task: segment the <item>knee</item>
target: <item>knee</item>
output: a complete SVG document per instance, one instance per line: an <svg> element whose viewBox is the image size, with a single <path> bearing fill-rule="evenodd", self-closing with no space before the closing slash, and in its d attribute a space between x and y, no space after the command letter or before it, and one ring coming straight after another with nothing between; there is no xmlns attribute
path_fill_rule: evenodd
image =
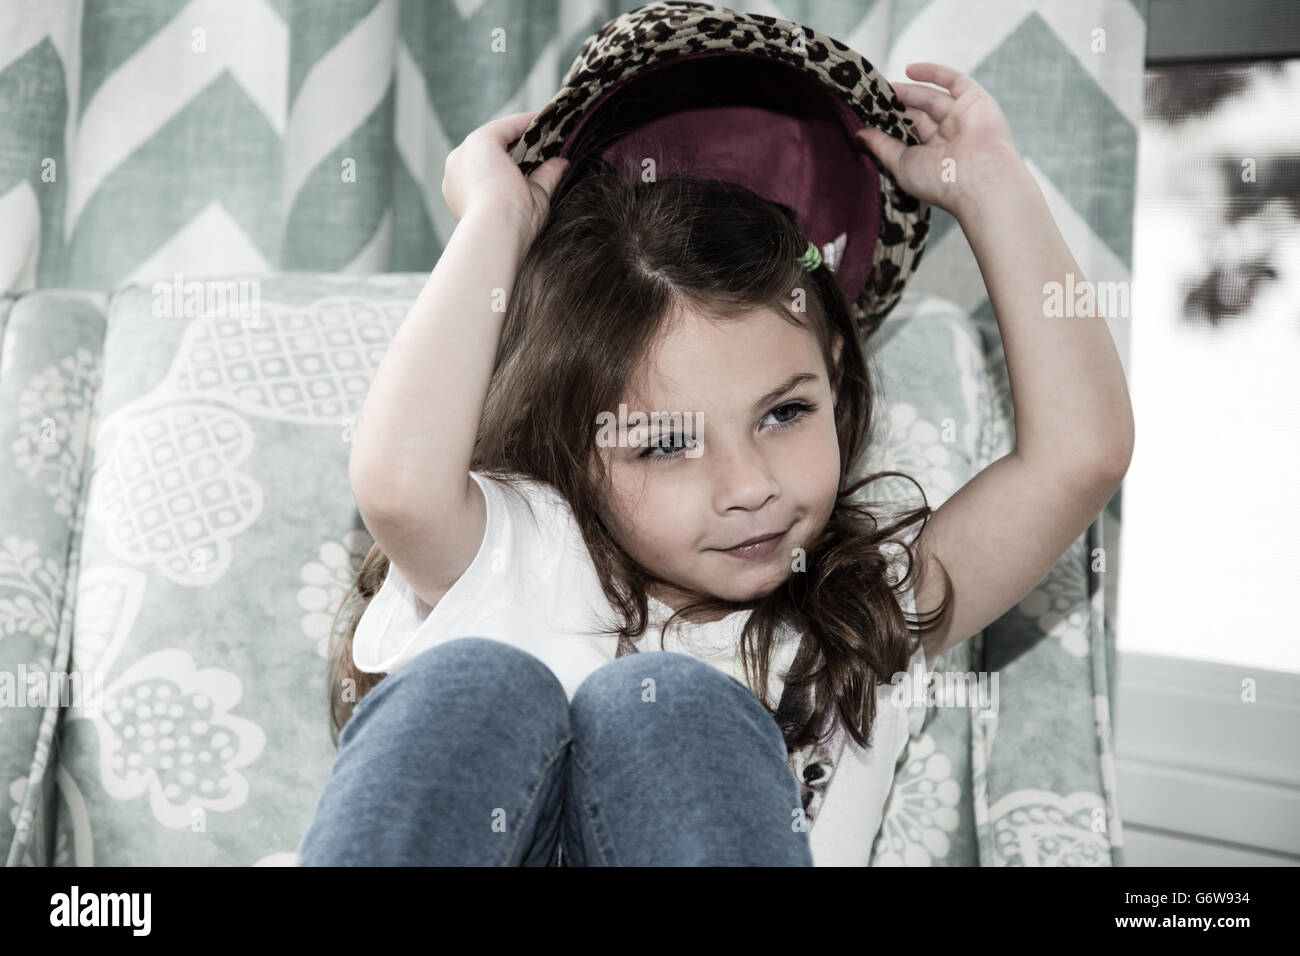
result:
<svg viewBox="0 0 1300 956"><path fill-rule="evenodd" d="M493 694L537 693L543 695L556 688L563 694L563 688L558 678L539 658L518 647L496 639L473 636L466 636L441 643L417 655L384 681L396 679L398 683L424 690L441 685L452 685L458 694L472 694L478 692Z"/></svg>
<svg viewBox="0 0 1300 956"><path fill-rule="evenodd" d="M523 707L534 720L552 716L557 723L566 724L568 699L560 680L539 658L517 647L495 639L472 636L450 640L422 652L378 683L359 703L344 732L378 709L397 716L409 730L413 723L423 723L435 732L448 733L448 728L483 725Z"/></svg>
<svg viewBox="0 0 1300 956"><path fill-rule="evenodd" d="M598 707L606 713L640 713L642 705L663 702L675 710L687 703L719 702L738 699L740 692L748 693L748 689L736 679L701 660L682 653L656 651L638 653L617 659L588 675L575 692L573 703L574 709Z"/></svg>
<svg viewBox="0 0 1300 956"><path fill-rule="evenodd" d="M590 674L577 689L570 708L574 734L583 739L588 753L603 740L633 746L648 735L684 735L717 733L723 722L732 727L738 722L749 725L784 760L785 745L779 728L766 709L745 684L711 664L679 652L641 652L617 660Z"/></svg>

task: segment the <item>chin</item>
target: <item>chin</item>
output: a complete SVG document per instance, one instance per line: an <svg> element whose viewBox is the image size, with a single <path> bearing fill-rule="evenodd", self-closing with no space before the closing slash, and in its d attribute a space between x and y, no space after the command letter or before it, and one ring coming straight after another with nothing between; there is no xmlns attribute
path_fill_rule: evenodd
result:
<svg viewBox="0 0 1300 956"><path fill-rule="evenodd" d="M774 569L764 572L763 583L742 585L738 580L732 580L727 590L715 592L725 599L736 602L743 602L759 599L767 596L781 586L788 577L790 572L783 573Z"/></svg>

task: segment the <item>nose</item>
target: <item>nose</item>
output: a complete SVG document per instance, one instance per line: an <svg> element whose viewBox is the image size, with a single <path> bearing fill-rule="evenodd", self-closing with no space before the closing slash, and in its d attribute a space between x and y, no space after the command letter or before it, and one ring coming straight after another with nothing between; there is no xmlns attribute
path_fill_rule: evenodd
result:
<svg viewBox="0 0 1300 956"><path fill-rule="evenodd" d="M746 439L736 442L715 440L707 445L706 458L711 454L715 493L715 504L719 514L732 509L757 510L779 493L779 487L767 456L755 441Z"/></svg>

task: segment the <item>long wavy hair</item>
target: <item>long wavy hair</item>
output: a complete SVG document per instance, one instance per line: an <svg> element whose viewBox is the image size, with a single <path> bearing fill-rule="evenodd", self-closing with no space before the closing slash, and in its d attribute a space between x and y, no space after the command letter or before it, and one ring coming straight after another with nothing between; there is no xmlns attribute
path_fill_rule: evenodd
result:
<svg viewBox="0 0 1300 956"><path fill-rule="evenodd" d="M876 714L875 687L906 668L922 637L947 618L952 582L944 569L945 599L931 616L905 615L894 593L911 586L918 559L911 545L898 538L908 557L907 573L892 587L885 578L889 558L880 545L932 513L921 488L921 505L887 523L876 520L893 503L867 500L861 489L886 475L914 480L899 471L881 471L853 480L872 431L873 391L863 348L834 275L825 264L806 272L799 260L807 245L791 209L733 183L680 175L644 182L636 169L611 165L593 153L572 163L555 188L546 222L522 259L507 307L470 468L502 481L539 480L553 485L569 503L617 620L620 655L648 629L647 583L663 583L621 550L600 516L605 473L596 440L597 413L615 408L666 324L683 307L724 321L767 306L816 336L838 397L834 410L841 464L838 498L827 523L806 550L806 567L760 598L737 603L681 588L692 600L665 622L700 611L728 613L750 609L738 649L747 683L777 720L791 750L816 741L836 715L859 746L866 746ZM377 545L370 549L334 620L354 607L345 631L332 628L329 683L330 732L335 742L358 701L386 675L358 671L351 652L357 623L386 576L389 560ZM812 702L793 723L766 703L771 653L785 625L802 635L802 648L782 680ZM803 311L792 309L795 289L804 289Z"/></svg>

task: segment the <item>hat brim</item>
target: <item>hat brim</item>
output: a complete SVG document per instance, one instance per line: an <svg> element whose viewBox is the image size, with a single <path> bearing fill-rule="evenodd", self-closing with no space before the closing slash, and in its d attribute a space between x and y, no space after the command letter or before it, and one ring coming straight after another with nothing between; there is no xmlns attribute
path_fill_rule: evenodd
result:
<svg viewBox="0 0 1300 956"><path fill-rule="evenodd" d="M874 125L910 144L920 141L902 103L870 64L839 41L792 22L702 4L660 1L618 16L586 41L566 76L564 87L537 115L511 152L525 176L547 159L599 149L609 161L653 158L659 174L684 173L733 181L793 209L805 234L822 249L863 336L870 335L894 306L920 260L929 225L929 207L903 191L853 135L865 125Z"/></svg>

